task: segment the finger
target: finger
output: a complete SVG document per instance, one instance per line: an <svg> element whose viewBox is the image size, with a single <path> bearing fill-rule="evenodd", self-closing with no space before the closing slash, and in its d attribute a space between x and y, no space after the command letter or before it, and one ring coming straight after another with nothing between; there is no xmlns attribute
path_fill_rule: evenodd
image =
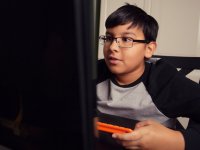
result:
<svg viewBox="0 0 200 150"><path fill-rule="evenodd" d="M112 136L115 140L116 139L124 141L137 140L139 140L141 138L141 134L139 132L135 131L133 131L133 132L121 134L120 133L116 133L112 134Z"/></svg>
<svg viewBox="0 0 200 150"><path fill-rule="evenodd" d="M154 123L150 120L147 120L139 122L135 125L135 129L146 126L153 124Z"/></svg>

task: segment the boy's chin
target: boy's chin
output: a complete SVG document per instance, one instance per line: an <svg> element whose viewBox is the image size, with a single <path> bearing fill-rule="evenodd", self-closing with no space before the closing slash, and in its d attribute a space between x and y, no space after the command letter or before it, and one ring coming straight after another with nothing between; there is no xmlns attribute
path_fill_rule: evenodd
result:
<svg viewBox="0 0 200 150"><path fill-rule="evenodd" d="M113 67L109 67L109 69L112 73L117 75L118 74L122 74L123 73L119 68L115 67L111 66Z"/></svg>

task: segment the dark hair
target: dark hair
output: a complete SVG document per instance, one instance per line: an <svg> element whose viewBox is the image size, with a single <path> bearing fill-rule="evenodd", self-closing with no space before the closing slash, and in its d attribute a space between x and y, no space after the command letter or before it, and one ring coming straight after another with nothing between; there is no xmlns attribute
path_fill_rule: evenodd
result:
<svg viewBox="0 0 200 150"><path fill-rule="evenodd" d="M157 22L152 16L148 15L145 11L138 7L133 5L127 4L119 8L111 14L110 14L106 20L105 25L106 28L112 28L119 25L123 25L132 22L131 27L136 27L136 26L140 27L143 31L145 38L145 40L150 41L156 41L157 36L159 27Z"/></svg>

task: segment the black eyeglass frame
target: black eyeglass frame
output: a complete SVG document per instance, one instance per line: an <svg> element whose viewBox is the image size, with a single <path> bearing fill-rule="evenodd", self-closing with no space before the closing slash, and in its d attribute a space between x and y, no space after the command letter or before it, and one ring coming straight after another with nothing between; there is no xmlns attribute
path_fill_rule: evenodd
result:
<svg viewBox="0 0 200 150"><path fill-rule="evenodd" d="M121 47L123 48L129 48L133 47L133 43L135 42L142 43L146 43L147 44L151 42L148 40L137 40L130 38L132 37L127 37L132 40L132 46L130 47ZM99 40L101 40L105 42L101 44L105 45L104 44L106 41L106 37L107 37L109 36L104 35L100 35L99 38ZM120 38L124 38L122 37L109 37L111 38L112 38L112 42L115 40L117 44L117 39ZM122 46L118 46L120 47Z"/></svg>

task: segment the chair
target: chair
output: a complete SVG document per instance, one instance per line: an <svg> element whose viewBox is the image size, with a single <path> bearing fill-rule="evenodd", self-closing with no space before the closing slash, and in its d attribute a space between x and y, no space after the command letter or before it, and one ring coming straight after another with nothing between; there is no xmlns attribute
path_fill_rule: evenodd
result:
<svg viewBox="0 0 200 150"><path fill-rule="evenodd" d="M172 64L177 68L181 68L180 69L179 71L185 75L187 75L194 70L198 69L199 71L200 67L200 57L190 57L174 56L168 56L154 55L153 58L162 58L166 60L168 62ZM200 83L200 80L197 82Z"/></svg>

